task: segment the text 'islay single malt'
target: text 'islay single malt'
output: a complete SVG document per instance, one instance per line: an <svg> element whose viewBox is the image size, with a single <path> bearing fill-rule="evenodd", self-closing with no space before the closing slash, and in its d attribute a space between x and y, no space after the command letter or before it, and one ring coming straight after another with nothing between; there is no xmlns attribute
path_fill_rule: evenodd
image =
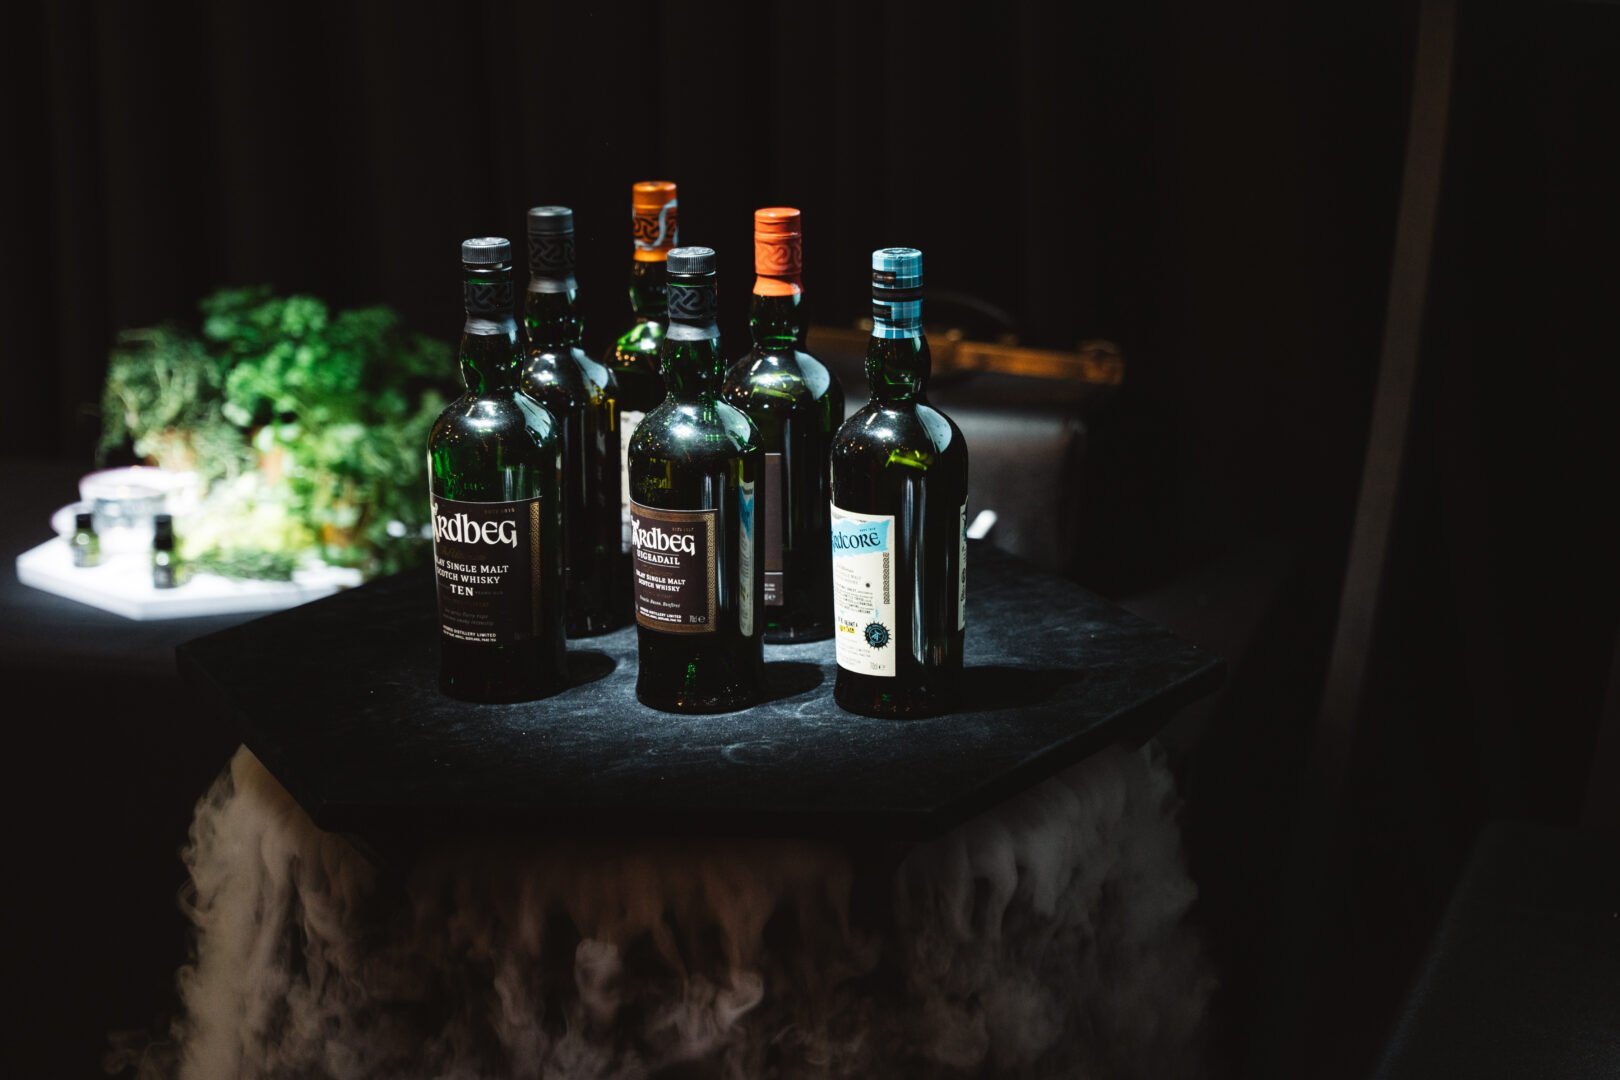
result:
<svg viewBox="0 0 1620 1080"><path fill-rule="evenodd" d="M480 238L462 243L465 320L458 353L466 391L440 414L429 436L428 457L440 639L440 687L449 695L480 702L517 702L551 694L565 685L563 579L560 509L561 442L553 415L518 389L523 355L514 313L511 244L502 238Z"/></svg>
<svg viewBox="0 0 1620 1080"><path fill-rule="evenodd" d="M620 624L615 585L622 561L619 450L615 418L617 389L611 371L581 350L582 323L577 306L573 213L566 207L547 206L531 209L527 216L530 274L524 302L525 361L520 382L524 393L543 404L560 425L563 467L561 487L566 631L572 637L602 633Z"/></svg>
<svg viewBox="0 0 1620 1080"><path fill-rule="evenodd" d="M805 320L802 307L801 212L791 208L765 208L754 214L755 281L751 303L752 350L727 373L724 397L754 420L764 452L764 473L760 503L761 552L764 565L765 641L780 642L826 638L832 631L832 565L827 556L829 537L829 457L833 435L845 417L843 389L828 368L804 349Z"/></svg>
<svg viewBox="0 0 1620 1080"><path fill-rule="evenodd" d="M667 181L641 181L632 187L632 215L633 255L629 291L634 323L617 339L606 360L617 381L618 462L621 470L621 551L630 552L630 491L626 462L631 437L644 416L664 399L664 387L660 372L662 342L667 321L666 264L668 253L677 244L677 185Z"/></svg>
<svg viewBox="0 0 1620 1080"><path fill-rule="evenodd" d="M840 427L833 444L831 532L837 673L833 696L841 708L872 716L923 716L945 711L961 677L965 626L967 449L957 425L926 402L930 357L921 322L922 258L915 248L885 248L872 253L873 328L865 364L872 400Z"/></svg>
<svg viewBox="0 0 1620 1080"><path fill-rule="evenodd" d="M763 670L762 564L756 554L756 511L763 455L749 417L721 399L724 364L716 321L714 251L704 247L672 249L668 256L670 324L663 345L664 400L642 420L630 443L633 585L639 661L636 696L649 707L678 712L711 712L740 708L759 700Z"/></svg>

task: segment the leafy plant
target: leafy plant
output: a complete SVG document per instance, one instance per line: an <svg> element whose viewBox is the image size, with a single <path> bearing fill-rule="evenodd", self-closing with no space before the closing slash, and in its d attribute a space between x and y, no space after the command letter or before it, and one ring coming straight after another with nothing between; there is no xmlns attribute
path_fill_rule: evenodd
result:
<svg viewBox="0 0 1620 1080"><path fill-rule="evenodd" d="M103 451L131 441L137 454L167 468L196 469L210 486L258 469L254 498L260 502L281 500L325 562L358 567L365 573L391 572L424 557L427 508L424 454L427 432L446 401L442 388L449 347L401 328L397 314L385 306L335 312L319 299L307 296L277 297L262 287L219 291L202 302L201 335L173 325L125 333L112 355L103 400ZM291 572L273 549L240 547L222 566L264 569L267 576Z"/></svg>

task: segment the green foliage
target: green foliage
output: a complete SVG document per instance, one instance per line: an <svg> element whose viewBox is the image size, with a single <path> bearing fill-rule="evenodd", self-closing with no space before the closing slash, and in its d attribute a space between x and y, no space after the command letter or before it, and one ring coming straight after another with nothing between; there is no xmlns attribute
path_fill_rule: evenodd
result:
<svg viewBox="0 0 1620 1080"><path fill-rule="evenodd" d="M300 561L297 554L283 551L271 551L259 548L215 549L186 562L188 568L194 571L210 573L229 578L277 581L291 581Z"/></svg>
<svg viewBox="0 0 1620 1080"><path fill-rule="evenodd" d="M309 296L278 297L264 287L219 291L202 302L201 336L172 325L125 333L112 355L103 400L103 451L131 441L137 454L167 468L196 468L210 485L257 466L265 483L281 492L290 513L316 538L318 552L328 563L358 567L368 574L397 570L424 557L427 508L424 451L428 430L447 401L442 388L450 349L440 342L404 331L391 308L375 307L333 313L324 302Z"/></svg>

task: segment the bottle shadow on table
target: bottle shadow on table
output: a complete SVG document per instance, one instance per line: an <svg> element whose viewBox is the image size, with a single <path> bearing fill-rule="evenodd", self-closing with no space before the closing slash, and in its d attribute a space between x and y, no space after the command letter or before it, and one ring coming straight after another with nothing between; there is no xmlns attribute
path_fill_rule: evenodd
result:
<svg viewBox="0 0 1620 1080"><path fill-rule="evenodd" d="M1086 678L1086 670L1078 668L1030 668L1007 665L981 665L965 667L959 690L959 711L987 711L1035 705L1051 699L1066 687Z"/></svg>
<svg viewBox="0 0 1620 1080"><path fill-rule="evenodd" d="M761 704L772 702L788 698L817 689L824 682L824 673L820 665L804 661L768 661L764 666L763 692L760 700Z"/></svg>
<svg viewBox="0 0 1620 1080"><path fill-rule="evenodd" d="M615 660L606 653L593 650L570 647L566 654L566 669L569 690L603 679L613 672L617 665Z"/></svg>

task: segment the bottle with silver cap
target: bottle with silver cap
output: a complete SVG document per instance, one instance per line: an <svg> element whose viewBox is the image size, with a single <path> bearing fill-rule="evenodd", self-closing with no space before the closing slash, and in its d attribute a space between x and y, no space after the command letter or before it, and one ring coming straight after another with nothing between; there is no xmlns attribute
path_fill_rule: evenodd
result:
<svg viewBox="0 0 1620 1080"><path fill-rule="evenodd" d="M567 635L573 637L600 634L621 624L617 576L621 571L619 444L615 426L616 379L607 367L588 356L580 346L582 324L577 305L573 212L564 206L542 206L527 211L530 277L524 300L525 361L521 378L522 391L548 408L560 426L563 461L561 494Z"/></svg>
<svg viewBox="0 0 1620 1080"><path fill-rule="evenodd" d="M763 456L756 429L747 415L721 399L724 370L715 306L715 252L707 247L671 249L668 256L669 327L664 337L661 369L667 396L639 424L629 446L634 607L638 630L638 699L651 707L676 712L714 712L742 708L760 699L763 670L762 560L756 554L756 508Z"/></svg>
<svg viewBox="0 0 1620 1080"><path fill-rule="evenodd" d="M967 449L958 426L926 400L931 358L921 322L922 256L915 248L885 248L872 253L873 328L865 364L872 399L844 423L833 440L831 519L837 703L849 711L880 717L928 716L946 710L961 678L965 632Z"/></svg>
<svg viewBox="0 0 1620 1080"><path fill-rule="evenodd" d="M440 633L440 687L446 694L477 702L513 702L543 697L565 686L564 655L563 553L560 523L561 442L553 414L518 388L523 351L514 314L511 243L503 238L478 238L461 245L466 318L458 351L466 392L443 411L432 429L427 447Z"/></svg>

